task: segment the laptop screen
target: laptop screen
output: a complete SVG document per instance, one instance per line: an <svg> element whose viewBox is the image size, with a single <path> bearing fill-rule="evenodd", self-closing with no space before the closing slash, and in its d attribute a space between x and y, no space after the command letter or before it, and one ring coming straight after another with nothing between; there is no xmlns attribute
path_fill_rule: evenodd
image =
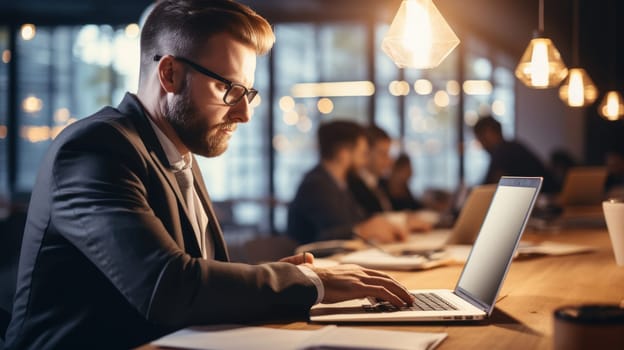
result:
<svg viewBox="0 0 624 350"><path fill-rule="evenodd" d="M513 256L514 251L523 231L540 188L541 184L541 178L517 178L503 177L500 181L469 257L465 265L457 285L456 291L463 294L467 294L471 298L488 307L488 314L492 310L497 296Z"/></svg>

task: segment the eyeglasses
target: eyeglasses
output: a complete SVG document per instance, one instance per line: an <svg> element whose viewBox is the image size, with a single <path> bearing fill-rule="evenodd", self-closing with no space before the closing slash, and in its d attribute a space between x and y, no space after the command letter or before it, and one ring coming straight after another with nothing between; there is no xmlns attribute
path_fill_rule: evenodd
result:
<svg viewBox="0 0 624 350"><path fill-rule="evenodd" d="M248 89L244 86L238 83L235 83L213 72L186 58L173 56L173 58L186 64L198 72L226 84L227 88L223 97L223 100L226 105L233 106L240 102L246 96L248 104L255 98L258 92L255 88ZM156 55L153 57L154 61L159 61L164 56Z"/></svg>

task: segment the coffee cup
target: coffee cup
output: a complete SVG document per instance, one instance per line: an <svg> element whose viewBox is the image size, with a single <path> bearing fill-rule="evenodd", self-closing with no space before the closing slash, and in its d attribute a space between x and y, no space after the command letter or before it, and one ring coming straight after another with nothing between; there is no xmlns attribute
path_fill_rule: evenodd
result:
<svg viewBox="0 0 624 350"><path fill-rule="evenodd" d="M607 350L624 349L624 309L616 305L582 305L578 306L565 306L554 311L554 350L591 350L596 349Z"/></svg>
<svg viewBox="0 0 624 350"><path fill-rule="evenodd" d="M613 200L603 201L603 210L609 234L617 265L624 266L624 201L611 199Z"/></svg>

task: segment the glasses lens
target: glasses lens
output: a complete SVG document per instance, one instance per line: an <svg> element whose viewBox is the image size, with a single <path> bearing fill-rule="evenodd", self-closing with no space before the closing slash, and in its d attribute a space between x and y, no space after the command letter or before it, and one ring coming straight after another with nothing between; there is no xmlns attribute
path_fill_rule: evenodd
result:
<svg viewBox="0 0 624 350"><path fill-rule="evenodd" d="M254 98L255 98L258 93L258 91L254 89L251 89L247 94L247 102L250 103L251 103Z"/></svg>
<svg viewBox="0 0 624 350"><path fill-rule="evenodd" d="M245 95L247 91L247 90L244 86L237 84L232 84L230 88L226 93L225 97L224 98L225 103L232 105L238 103Z"/></svg>

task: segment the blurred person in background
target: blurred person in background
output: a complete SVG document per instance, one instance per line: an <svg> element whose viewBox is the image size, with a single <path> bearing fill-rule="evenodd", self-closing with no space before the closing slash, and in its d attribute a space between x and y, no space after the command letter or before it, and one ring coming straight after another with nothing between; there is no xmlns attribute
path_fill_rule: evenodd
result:
<svg viewBox="0 0 624 350"><path fill-rule="evenodd" d="M490 156L490 163L485 177L483 181L484 184L490 184L497 183L501 176L529 176L544 177L542 191L546 193L553 193L557 192L557 186L551 174L538 157L523 144L516 141L509 141L504 139L501 125L496 119L491 116L485 116L478 120L473 129L475 136L482 146Z"/></svg>
<svg viewBox="0 0 624 350"><path fill-rule="evenodd" d="M550 170L556 185L558 191L561 190L569 169L576 166L577 164L572 155L568 152L564 150L557 150L552 152L550 156Z"/></svg>
<svg viewBox="0 0 624 350"><path fill-rule="evenodd" d="M413 174L412 164L408 155L403 153L398 156L394 162L392 169L389 175L385 180L381 182L381 186L386 192L394 210L416 210L423 209L424 205L411 193L409 186L409 182Z"/></svg>
<svg viewBox="0 0 624 350"><path fill-rule="evenodd" d="M366 211L357 202L348 186L348 174L364 167L368 163L369 149L365 129L354 121L336 120L320 125L317 136L320 156L320 162L304 176L294 198L288 208L288 235L300 243L307 243L321 240L344 239L351 239L355 237L354 233L368 239L383 243L404 240L408 233L406 229L380 214L367 215Z"/></svg>
<svg viewBox="0 0 624 350"><path fill-rule="evenodd" d="M381 213L394 222L405 227L408 231L425 231L431 229L431 221L423 220L422 216L412 212L413 208L396 207L388 193L382 184L390 174L394 163L390 154L392 139L384 130L377 126L372 125L366 128L366 134L369 148L368 161L362 166L354 167L350 173L348 179L349 188L359 205L366 211L366 215L370 216ZM406 192L400 196L411 196L409 189L405 187Z"/></svg>

